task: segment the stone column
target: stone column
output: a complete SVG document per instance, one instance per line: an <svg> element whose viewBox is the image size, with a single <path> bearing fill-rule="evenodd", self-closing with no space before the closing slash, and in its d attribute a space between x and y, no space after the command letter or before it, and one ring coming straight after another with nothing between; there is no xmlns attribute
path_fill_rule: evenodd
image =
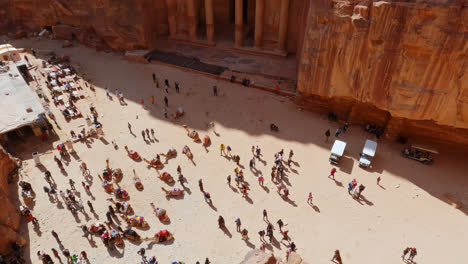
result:
<svg viewBox="0 0 468 264"><path fill-rule="evenodd" d="M195 13L195 0L188 0L187 3L187 13L189 25L189 38L192 40L196 40L196 33L197 23Z"/></svg>
<svg viewBox="0 0 468 264"><path fill-rule="evenodd" d="M237 47L241 47L243 42L243 0L235 0L235 46Z"/></svg>
<svg viewBox="0 0 468 264"><path fill-rule="evenodd" d="M175 38L176 34L176 8L177 4L175 0L166 0L167 9L168 15L168 22L169 28L170 38Z"/></svg>
<svg viewBox="0 0 468 264"><path fill-rule="evenodd" d="M213 42L214 36L214 32L213 5L213 0L205 0L205 13L206 27L207 41L209 42Z"/></svg>
<svg viewBox="0 0 468 264"><path fill-rule="evenodd" d="M255 40L254 44L255 48L259 48L262 46L263 34L263 24L264 4L264 0L256 0L256 4L255 23Z"/></svg>
<svg viewBox="0 0 468 264"><path fill-rule="evenodd" d="M289 5L290 1L288 0L281 0L280 15L279 35L278 38L278 46L281 51L285 51L286 45L287 33L288 25L288 21Z"/></svg>

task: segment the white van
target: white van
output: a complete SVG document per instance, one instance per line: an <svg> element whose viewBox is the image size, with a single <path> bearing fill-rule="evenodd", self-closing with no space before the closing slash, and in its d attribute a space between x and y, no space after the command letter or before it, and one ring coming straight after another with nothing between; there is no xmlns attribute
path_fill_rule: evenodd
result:
<svg viewBox="0 0 468 264"><path fill-rule="evenodd" d="M377 146L377 143L374 141L367 139L364 146L362 153L360 153L359 161L359 165L362 167L366 168L370 166L372 159L375 155L376 150Z"/></svg>
<svg viewBox="0 0 468 264"><path fill-rule="evenodd" d="M331 150L331 154L329 160L329 162L336 164L338 164L340 160L343 155L346 146L346 142L341 141L339 140L335 140L334 144Z"/></svg>

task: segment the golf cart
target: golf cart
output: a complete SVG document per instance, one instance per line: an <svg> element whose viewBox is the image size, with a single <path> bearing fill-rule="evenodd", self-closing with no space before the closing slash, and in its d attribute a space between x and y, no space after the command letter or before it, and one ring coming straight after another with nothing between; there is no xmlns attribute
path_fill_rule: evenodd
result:
<svg viewBox="0 0 468 264"><path fill-rule="evenodd" d="M428 165L433 163L433 159L430 153L434 154L438 154L438 151L431 149L427 147L412 145L412 146L408 148L404 148L402 151L402 155L403 157L416 160L424 164Z"/></svg>
<svg viewBox="0 0 468 264"><path fill-rule="evenodd" d="M336 164L338 164L340 160L343 155L346 146L346 142L344 142L336 139L331 150L331 154L329 160L329 162Z"/></svg>
<svg viewBox="0 0 468 264"><path fill-rule="evenodd" d="M370 166L372 159L375 155L376 150L377 146L377 143L374 141L367 139L364 146L363 150L359 155L359 165L362 167L366 168Z"/></svg>

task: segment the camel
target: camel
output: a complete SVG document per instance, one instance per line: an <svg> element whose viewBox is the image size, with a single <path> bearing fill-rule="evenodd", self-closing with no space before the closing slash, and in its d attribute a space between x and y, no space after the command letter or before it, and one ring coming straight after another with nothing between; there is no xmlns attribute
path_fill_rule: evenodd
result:
<svg viewBox="0 0 468 264"><path fill-rule="evenodd" d="M190 148L186 145L185 145L182 152L184 154L188 157L189 160L193 160L193 154L191 152Z"/></svg>
<svg viewBox="0 0 468 264"><path fill-rule="evenodd" d="M163 187L161 187L162 191L164 191L166 195L166 197L176 196L180 196L184 195L184 191L183 189L175 188L174 188L170 190L168 190Z"/></svg>
<svg viewBox="0 0 468 264"><path fill-rule="evenodd" d="M148 167L152 167L156 169L162 169L164 165L162 163L159 158L154 158L150 161L144 158L143 160L148 164Z"/></svg>
<svg viewBox="0 0 468 264"><path fill-rule="evenodd" d="M193 142L199 142L200 140L198 133L194 130L190 131L188 127L189 126L184 125L183 126L186 130L187 131L187 135L195 141Z"/></svg>
<svg viewBox="0 0 468 264"><path fill-rule="evenodd" d="M156 168L156 170L158 174L158 178L164 181L165 182L169 183L173 183L174 181L173 177L168 173L167 172L163 172L162 175Z"/></svg>
<svg viewBox="0 0 468 264"><path fill-rule="evenodd" d="M127 152L128 156L134 160L137 161L141 159L140 154L139 156L138 152L131 150L130 151L126 145L124 147Z"/></svg>
<svg viewBox="0 0 468 264"><path fill-rule="evenodd" d="M144 217L140 216L128 217L124 215L122 217L129 225L134 226L141 227L145 227L149 226L147 222L145 221Z"/></svg>
<svg viewBox="0 0 468 264"><path fill-rule="evenodd" d="M165 209L161 208L155 206L153 202L150 203L150 204L153 210L160 221L164 222L168 221L169 218L167 214Z"/></svg>
<svg viewBox="0 0 468 264"><path fill-rule="evenodd" d="M142 240L149 241L153 241L157 243L168 241L169 241L175 238L174 237L172 233L167 230L160 230L159 232L155 233L154 237L147 237Z"/></svg>

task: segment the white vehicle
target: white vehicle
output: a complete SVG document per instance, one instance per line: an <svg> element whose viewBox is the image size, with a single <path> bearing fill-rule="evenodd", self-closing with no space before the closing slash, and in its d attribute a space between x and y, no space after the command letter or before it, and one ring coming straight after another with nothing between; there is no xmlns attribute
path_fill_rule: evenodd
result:
<svg viewBox="0 0 468 264"><path fill-rule="evenodd" d="M329 160L329 162L336 164L338 164L340 160L343 155L346 146L346 142L341 141L339 140L335 140L334 144L331 150L331 154Z"/></svg>
<svg viewBox="0 0 468 264"><path fill-rule="evenodd" d="M360 153L359 161L359 165L362 167L366 168L370 166L372 159L375 155L376 150L377 146L377 143L374 141L367 139L364 146L362 153Z"/></svg>

